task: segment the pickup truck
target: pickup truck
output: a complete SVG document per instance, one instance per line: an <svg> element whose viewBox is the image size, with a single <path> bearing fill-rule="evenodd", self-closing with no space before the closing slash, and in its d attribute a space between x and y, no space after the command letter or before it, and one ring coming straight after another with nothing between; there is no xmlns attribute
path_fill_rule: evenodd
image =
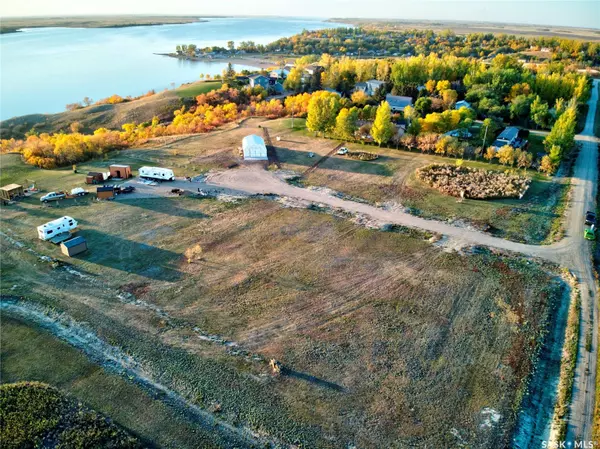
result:
<svg viewBox="0 0 600 449"><path fill-rule="evenodd" d="M54 201L66 198L67 194L64 192L49 192L49 193L41 197L40 200L41 202L46 203L50 201Z"/></svg>

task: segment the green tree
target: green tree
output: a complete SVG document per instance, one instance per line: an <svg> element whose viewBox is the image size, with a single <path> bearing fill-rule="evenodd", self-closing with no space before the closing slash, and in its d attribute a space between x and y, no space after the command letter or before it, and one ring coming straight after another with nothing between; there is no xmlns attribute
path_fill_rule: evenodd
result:
<svg viewBox="0 0 600 449"><path fill-rule="evenodd" d="M383 101L378 108L371 132L373 138L380 146L390 140L394 134L395 130L395 127L391 121L391 109L389 104L387 101Z"/></svg>
<svg viewBox="0 0 600 449"><path fill-rule="evenodd" d="M558 164L564 155L566 155L572 148L575 142L574 138L577 118L576 105L576 101L571 101L563 114L561 114L554 124L550 132L546 137L544 141L544 145L549 153L553 163ZM556 156L552 156L553 150ZM553 147L559 147L557 149Z"/></svg>
<svg viewBox="0 0 600 449"><path fill-rule="evenodd" d="M542 101L539 95L534 99L531 105L530 110L530 114L531 118L536 125L542 128L546 127L548 122L549 114L549 107L547 103Z"/></svg>
<svg viewBox="0 0 600 449"><path fill-rule="evenodd" d="M230 52L233 52L235 49L235 45L234 41L231 40L227 42L227 47Z"/></svg>
<svg viewBox="0 0 600 449"><path fill-rule="evenodd" d="M427 97L421 97L419 98L418 98L415 104L414 108L421 116L422 117L431 112L432 105L432 101L431 98Z"/></svg>
<svg viewBox="0 0 600 449"><path fill-rule="evenodd" d="M334 133L338 138L346 140L350 140L354 139L355 133L358 128L358 110L355 108L347 109L349 108L342 108L339 113L336 119L336 123Z"/></svg>
<svg viewBox="0 0 600 449"><path fill-rule="evenodd" d="M499 128L497 122L490 118L483 119L483 122L480 131L479 136L485 147L494 141L495 135Z"/></svg>
<svg viewBox="0 0 600 449"><path fill-rule="evenodd" d="M228 63L227 67L223 72L223 78L224 82L229 83L235 79L236 73L231 63Z"/></svg>
<svg viewBox="0 0 600 449"><path fill-rule="evenodd" d="M321 132L326 133L330 132L335 126L336 119L340 106L339 95L325 91L314 92L309 102L306 125L309 130L317 133Z"/></svg>

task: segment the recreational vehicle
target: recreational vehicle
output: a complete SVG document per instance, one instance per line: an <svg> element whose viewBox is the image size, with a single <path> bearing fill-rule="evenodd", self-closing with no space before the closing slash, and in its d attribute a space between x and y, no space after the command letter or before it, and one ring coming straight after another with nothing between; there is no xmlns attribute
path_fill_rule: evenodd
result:
<svg viewBox="0 0 600 449"><path fill-rule="evenodd" d="M60 234L68 232L76 228L79 224L72 217L66 216L61 217L61 218L54 220L42 225L37 227L38 237L42 240L47 240L51 239Z"/></svg>
<svg viewBox="0 0 600 449"><path fill-rule="evenodd" d="M161 181L174 181L175 177L173 171L170 169L158 167L141 167L139 170L139 176L142 178L146 178Z"/></svg>

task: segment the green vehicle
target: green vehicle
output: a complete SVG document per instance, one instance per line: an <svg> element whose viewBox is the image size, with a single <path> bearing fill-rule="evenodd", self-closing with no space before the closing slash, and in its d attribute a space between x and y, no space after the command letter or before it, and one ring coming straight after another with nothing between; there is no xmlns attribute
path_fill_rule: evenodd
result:
<svg viewBox="0 0 600 449"><path fill-rule="evenodd" d="M588 240L595 240L595 228L596 227L592 226L589 228L584 229L584 238Z"/></svg>

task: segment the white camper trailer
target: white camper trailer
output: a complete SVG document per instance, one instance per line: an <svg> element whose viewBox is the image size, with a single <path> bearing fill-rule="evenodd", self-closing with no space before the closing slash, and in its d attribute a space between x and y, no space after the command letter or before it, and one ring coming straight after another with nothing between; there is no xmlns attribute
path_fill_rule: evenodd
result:
<svg viewBox="0 0 600 449"><path fill-rule="evenodd" d="M158 167L141 167L139 170L139 175L141 178L145 178L157 180L162 181L174 181L175 177L173 171L170 169Z"/></svg>
<svg viewBox="0 0 600 449"><path fill-rule="evenodd" d="M40 239L45 241L51 239L60 234L68 232L76 228L78 225L77 221L68 216L64 216L60 218L49 222L43 225L37 227L38 235Z"/></svg>

